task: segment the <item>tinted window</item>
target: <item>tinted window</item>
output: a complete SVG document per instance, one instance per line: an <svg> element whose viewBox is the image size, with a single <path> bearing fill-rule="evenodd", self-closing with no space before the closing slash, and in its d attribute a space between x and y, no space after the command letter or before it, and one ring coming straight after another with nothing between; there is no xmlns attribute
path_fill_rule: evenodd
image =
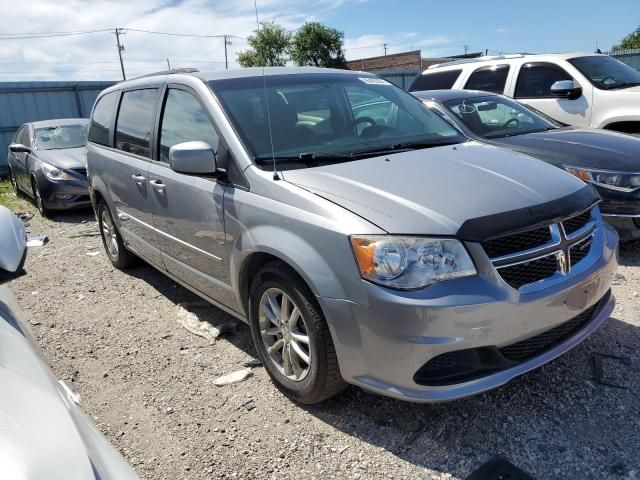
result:
<svg viewBox="0 0 640 480"><path fill-rule="evenodd" d="M536 63L534 64L526 64L522 66L518 78L515 94L515 98L549 98L553 97L551 94L550 89L554 82L565 80L572 80L571 76L561 68L553 64L547 63Z"/></svg>
<svg viewBox="0 0 640 480"><path fill-rule="evenodd" d="M509 67L506 65L501 65L499 66L483 67L474 71L471 75L465 86L466 89L479 90L502 94L504 90L509 71Z"/></svg>
<svg viewBox="0 0 640 480"><path fill-rule="evenodd" d="M460 70L449 70L447 71L429 73L420 75L414 80L408 91L438 90L436 89L451 89L462 71Z"/></svg>
<svg viewBox="0 0 640 480"><path fill-rule="evenodd" d="M145 89L124 92L121 102L116 126L115 145L120 150L146 157L150 157L150 143L151 133L153 129L153 122L155 109L158 93L158 89Z"/></svg>
<svg viewBox="0 0 640 480"><path fill-rule="evenodd" d="M614 89L625 88L640 85L640 73L629 66L612 57L599 55L600 56L593 56L579 57L567 60L573 65L584 75L587 77L592 84L601 89Z"/></svg>
<svg viewBox="0 0 640 480"><path fill-rule="evenodd" d="M100 98L94 109L88 135L88 140L95 143L103 145L109 145L109 131L111 127L111 122L118 97L119 92L111 92Z"/></svg>
<svg viewBox="0 0 640 480"><path fill-rule="evenodd" d="M202 141L208 143L216 152L218 148L218 135L203 108L194 96L188 92L176 89L169 89L167 96L163 116L160 137L160 161L169 162L169 151L172 146L181 143L192 141Z"/></svg>

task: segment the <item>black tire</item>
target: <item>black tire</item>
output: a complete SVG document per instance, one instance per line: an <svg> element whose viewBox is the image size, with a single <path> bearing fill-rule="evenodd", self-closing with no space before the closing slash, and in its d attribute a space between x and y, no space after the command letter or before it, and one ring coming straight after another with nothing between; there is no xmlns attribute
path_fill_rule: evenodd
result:
<svg viewBox="0 0 640 480"><path fill-rule="evenodd" d="M314 404L330 398L344 389L347 385L341 376L336 353L329 329L315 297L301 278L283 262L274 262L263 267L254 278L250 289L249 308L249 318L253 341L260 359L272 380L280 391L292 400L305 404ZM293 380L286 375L286 371L281 371L282 367L278 366L267 351L267 346L261 332L260 317L261 301L268 292L280 291L286 294L300 313L302 323L308 342L307 352L310 358L304 378ZM286 344L286 339L281 336L272 338L280 338ZM288 350L296 356L293 348ZM283 356L286 346L282 348ZM261 321L265 321L264 313ZM271 326L267 318L266 324ZM277 326L270 329L277 330Z"/></svg>
<svg viewBox="0 0 640 480"><path fill-rule="evenodd" d="M41 196L37 181L33 176L32 178L32 188L33 198L36 206L38 210L42 217L47 218L50 216L50 212Z"/></svg>
<svg viewBox="0 0 640 480"><path fill-rule="evenodd" d="M127 249L117 228L112 215L107 205L104 201L99 201L97 212L98 223L103 245L108 258L114 267L120 269L125 269L136 263L136 258L134 254Z"/></svg>
<svg viewBox="0 0 640 480"><path fill-rule="evenodd" d="M13 191L16 196L17 197L21 197L21 191L19 186L18 185L12 170L13 169L9 168L9 176Z"/></svg>

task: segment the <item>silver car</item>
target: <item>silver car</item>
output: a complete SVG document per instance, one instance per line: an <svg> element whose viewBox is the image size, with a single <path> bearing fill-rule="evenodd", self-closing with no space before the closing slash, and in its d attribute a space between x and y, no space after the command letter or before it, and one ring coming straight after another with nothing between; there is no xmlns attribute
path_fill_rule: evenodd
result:
<svg viewBox="0 0 640 480"><path fill-rule="evenodd" d="M24 225L7 208L0 206L0 392L0 479L58 480L137 480L136 474L78 406L80 397L71 382L55 380L36 342L32 336L25 317L8 287L2 284L24 273L23 268L26 256L26 235Z"/></svg>
<svg viewBox="0 0 640 480"><path fill-rule="evenodd" d="M470 140L411 95L370 73L310 68L273 68L203 73L191 70L166 72L124 82L105 90L96 101L89 129L87 153L91 195L108 257L117 268L127 268L138 256L190 290L249 324L257 353L275 384L289 397L304 403L317 403L337 393L349 383L380 394L417 402L452 400L494 388L565 353L592 333L612 313L611 277L617 266L618 234L601 220L596 190L571 175L532 158Z"/></svg>

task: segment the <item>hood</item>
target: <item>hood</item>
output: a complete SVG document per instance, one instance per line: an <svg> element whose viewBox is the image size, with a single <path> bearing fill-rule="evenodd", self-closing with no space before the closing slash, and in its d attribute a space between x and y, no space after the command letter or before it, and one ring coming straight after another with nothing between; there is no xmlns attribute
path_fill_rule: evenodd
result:
<svg viewBox="0 0 640 480"><path fill-rule="evenodd" d="M56 167L69 170L80 169L86 169L86 162L85 147L79 147L77 148L50 150L36 150L35 153L36 157Z"/></svg>
<svg viewBox="0 0 640 480"><path fill-rule="evenodd" d="M501 139L490 140L493 144L512 149L558 166L569 165L635 172L640 172L640 137L605 130L570 128L564 128L552 131L520 135Z"/></svg>
<svg viewBox="0 0 640 480"><path fill-rule="evenodd" d="M469 142L459 145L417 150L321 167L286 171L283 175L284 179L344 207L390 233L405 234L455 235L463 223L468 220L542 204L571 194L584 187L584 183L571 175L542 162L501 148L475 142Z"/></svg>
<svg viewBox="0 0 640 480"><path fill-rule="evenodd" d="M90 447L85 443L70 409L75 408L62 393L39 352L38 348L22 318L13 296L7 287L0 286L0 383L3 392L0 398L0 477L18 480L91 480L97 478L90 460Z"/></svg>

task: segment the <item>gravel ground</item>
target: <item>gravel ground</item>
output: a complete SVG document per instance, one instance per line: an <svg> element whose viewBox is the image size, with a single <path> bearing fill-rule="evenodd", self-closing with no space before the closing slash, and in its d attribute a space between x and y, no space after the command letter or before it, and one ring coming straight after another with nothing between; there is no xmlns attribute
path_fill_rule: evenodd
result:
<svg viewBox="0 0 640 480"><path fill-rule="evenodd" d="M326 403L310 407L295 405L278 392L261 366L253 367L252 376L242 383L220 387L213 386L214 378L256 361L248 327L241 325L223 336L213 345L183 328L176 319L179 304L218 326L231 318L214 307L207 307L196 297L144 263L124 273L112 268L104 253L91 212L60 215L49 221L35 216L28 227L31 234L48 234L50 241L45 247L31 249L27 263L28 274L11 284L25 312L42 323L32 328L57 377L74 380L82 396L83 408L144 479L272 478L319 479L399 479L462 478L493 456L503 456L539 479L640 478L640 307L640 244L629 244L621 250L621 264L613 289L619 303L612 317L583 344L551 364L526 375L497 390L465 400L435 405L417 405L379 397L353 387ZM606 379L619 387L603 385L594 380L593 359L600 354L615 355L619 358L601 357Z"/></svg>

